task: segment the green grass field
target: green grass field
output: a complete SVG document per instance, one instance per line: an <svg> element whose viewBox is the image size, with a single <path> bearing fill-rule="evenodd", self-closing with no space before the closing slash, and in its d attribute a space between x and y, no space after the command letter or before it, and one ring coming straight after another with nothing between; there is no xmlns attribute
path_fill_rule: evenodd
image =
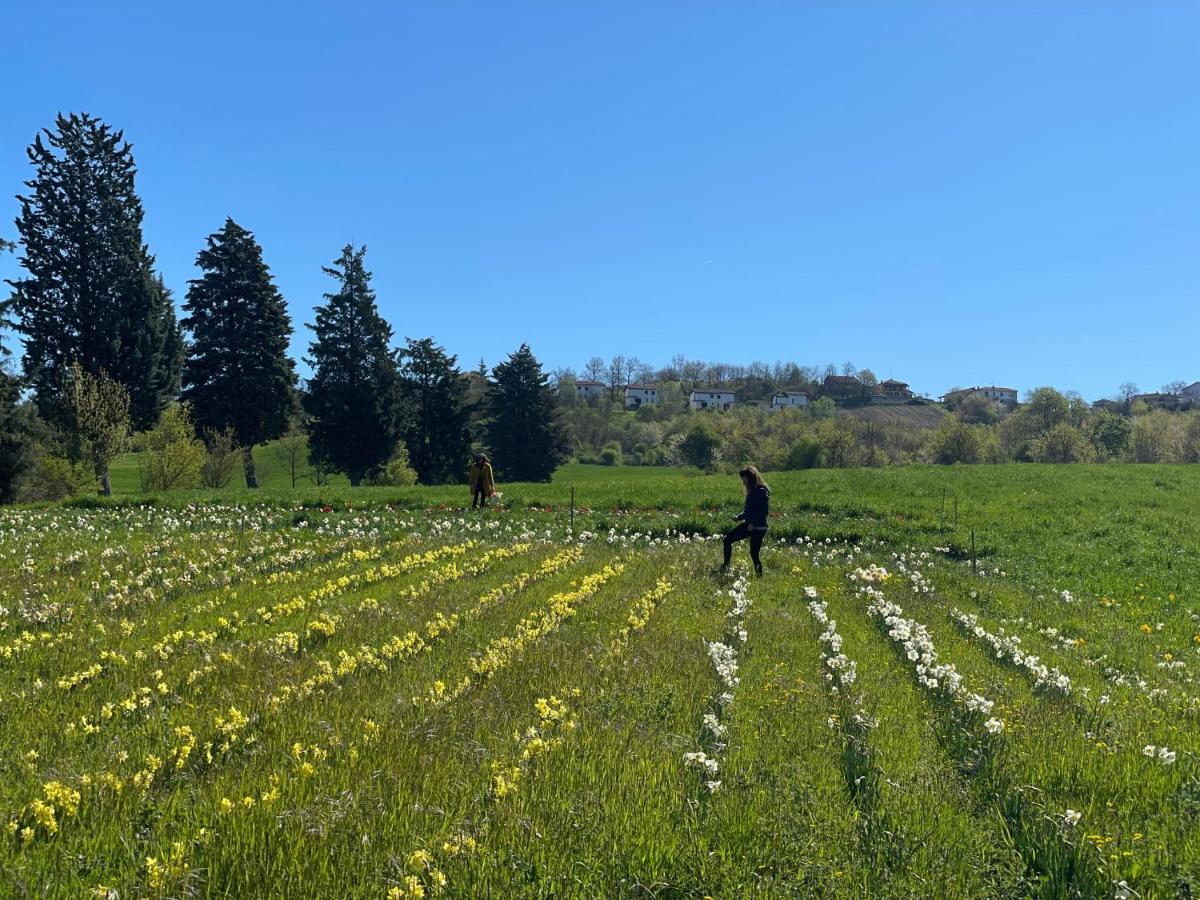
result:
<svg viewBox="0 0 1200 900"><path fill-rule="evenodd" d="M1147 466L916 468L771 474L773 517L763 580L718 575L719 535L740 505L737 478L665 470L567 466L547 485L501 485L503 506L464 511L465 488L266 487L0 511L0 858L0 896L298 896L353 897L511 896L1190 897L1200 879L1197 588L1197 470Z"/></svg>

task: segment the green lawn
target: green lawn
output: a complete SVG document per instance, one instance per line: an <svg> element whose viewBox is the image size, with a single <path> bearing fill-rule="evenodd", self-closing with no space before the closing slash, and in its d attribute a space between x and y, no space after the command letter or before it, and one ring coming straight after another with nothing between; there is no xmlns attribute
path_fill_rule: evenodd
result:
<svg viewBox="0 0 1200 900"><path fill-rule="evenodd" d="M413 488L234 488L0 511L0 875L0 896L307 896L352 897L564 896L1099 897L1126 883L1139 897L1195 896L1200 880L1200 833L1194 828L1200 736L1195 726L1200 467L1011 466L770 473L774 517L761 581L718 576L719 545L680 532L719 533L741 505L736 476L568 465L551 484L502 484L502 503L473 513L464 487ZM577 500L574 532L568 529L570 489ZM980 566L969 565L972 530Z"/></svg>
<svg viewBox="0 0 1200 900"><path fill-rule="evenodd" d="M1032 583L1054 582L1057 589L1100 591L1115 581L1133 591L1139 583L1156 593L1200 593L1200 467L1155 465L1047 465L1015 464L998 466L910 467L770 473L775 537L807 535L844 539L879 538L891 543L927 549L945 547L964 559L974 555L986 566L1002 568ZM677 528L705 532L723 531L742 500L737 476L701 474L672 468L578 465L562 466L550 484L499 484L502 507L550 507L566 516L574 486L579 528ZM223 491L183 491L151 497L139 491L136 456L123 456L112 470L116 501L176 505L221 498L306 507L379 505L413 509L466 507L469 497L466 486L351 489L342 477L321 488L304 479L295 489L270 446L255 450L263 488L248 492L239 473Z"/></svg>

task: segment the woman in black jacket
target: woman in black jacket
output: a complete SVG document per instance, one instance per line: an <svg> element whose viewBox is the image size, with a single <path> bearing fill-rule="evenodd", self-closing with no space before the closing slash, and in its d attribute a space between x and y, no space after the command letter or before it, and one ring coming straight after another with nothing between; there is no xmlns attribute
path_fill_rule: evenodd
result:
<svg viewBox="0 0 1200 900"><path fill-rule="evenodd" d="M746 493L744 511L734 519L740 523L724 536L724 561L720 571L727 572L730 562L733 544L741 539L749 538L751 556L756 574L762 577L762 567L760 557L760 550L768 528L769 499L770 491L756 467L751 465L744 468L739 471Z"/></svg>

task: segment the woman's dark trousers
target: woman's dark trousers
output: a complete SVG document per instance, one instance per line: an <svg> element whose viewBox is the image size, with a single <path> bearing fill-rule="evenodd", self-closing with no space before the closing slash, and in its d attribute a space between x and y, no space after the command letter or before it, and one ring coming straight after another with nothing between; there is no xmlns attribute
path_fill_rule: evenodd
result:
<svg viewBox="0 0 1200 900"><path fill-rule="evenodd" d="M753 530L743 521L725 535L723 548L724 556L724 567L728 567L731 559L733 544L738 541L749 538L751 556L756 572L761 575L760 549L766 534L765 530Z"/></svg>

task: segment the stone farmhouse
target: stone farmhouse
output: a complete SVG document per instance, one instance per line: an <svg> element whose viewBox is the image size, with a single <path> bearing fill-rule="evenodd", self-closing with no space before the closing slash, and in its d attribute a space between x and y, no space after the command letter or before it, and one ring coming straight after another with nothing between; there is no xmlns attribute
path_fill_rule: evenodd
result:
<svg viewBox="0 0 1200 900"><path fill-rule="evenodd" d="M851 376L829 375L824 378L822 385L824 395L829 397L836 401L841 400L864 400L869 398L871 392L857 377Z"/></svg>
<svg viewBox="0 0 1200 900"><path fill-rule="evenodd" d="M993 386L974 387L954 390L949 392L942 397L943 402L948 403L969 396L980 396L997 402L1015 406L1018 402L1018 391L1012 388Z"/></svg>
<svg viewBox="0 0 1200 900"><path fill-rule="evenodd" d="M658 403L657 386L650 384L630 384L625 387L624 394L624 408L629 409L636 409L644 405L652 405Z"/></svg>
<svg viewBox="0 0 1200 900"><path fill-rule="evenodd" d="M575 382L576 396L583 400L597 399L603 397L608 388L603 382L592 380L578 380Z"/></svg>
<svg viewBox="0 0 1200 900"><path fill-rule="evenodd" d="M807 408L809 401L809 397L807 391L782 391L774 394L771 401L770 409L775 410L787 408Z"/></svg>
<svg viewBox="0 0 1200 900"><path fill-rule="evenodd" d="M1130 403L1140 402L1145 404L1152 409L1160 409L1172 411L1186 408L1190 405L1190 401L1185 394L1177 394L1157 392L1134 395L1130 397Z"/></svg>
<svg viewBox="0 0 1200 900"><path fill-rule="evenodd" d="M736 404L736 394L732 391L711 388L709 389L692 390L689 395L689 407L693 410L713 409L722 410L728 410Z"/></svg>
<svg viewBox="0 0 1200 900"><path fill-rule="evenodd" d="M872 403L904 402L913 399L914 395L907 383L892 379L888 379L877 384L872 395Z"/></svg>

